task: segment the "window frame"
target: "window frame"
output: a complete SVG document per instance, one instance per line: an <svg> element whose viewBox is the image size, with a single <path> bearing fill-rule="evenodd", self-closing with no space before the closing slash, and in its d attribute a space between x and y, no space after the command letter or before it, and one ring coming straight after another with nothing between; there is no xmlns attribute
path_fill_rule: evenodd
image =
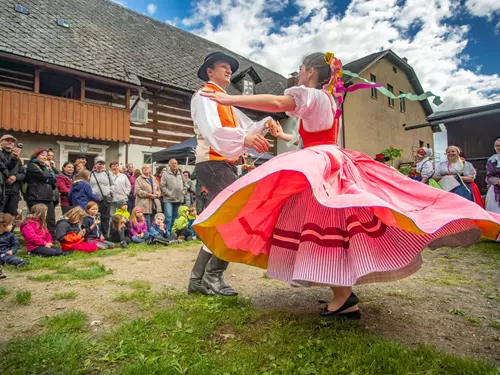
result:
<svg viewBox="0 0 500 375"><path fill-rule="evenodd" d="M388 97L388 106L392 108L394 108L394 99ZM393 94L394 94L394 87L392 85L388 84L387 85L387 90Z"/></svg>
<svg viewBox="0 0 500 375"><path fill-rule="evenodd" d="M375 88L371 88L371 98L376 100L378 99L378 95L377 91L379 91ZM376 83L376 76L370 73L370 81L374 83Z"/></svg>
<svg viewBox="0 0 500 375"><path fill-rule="evenodd" d="M399 99L400 101L400 112L402 113L406 113L406 102L404 97ZM399 95L404 94L402 91L399 91Z"/></svg>
<svg viewBox="0 0 500 375"><path fill-rule="evenodd" d="M143 165L147 164L152 166L153 164L152 156L152 152L144 152L143 150ZM149 161L149 162L147 161L148 159Z"/></svg>

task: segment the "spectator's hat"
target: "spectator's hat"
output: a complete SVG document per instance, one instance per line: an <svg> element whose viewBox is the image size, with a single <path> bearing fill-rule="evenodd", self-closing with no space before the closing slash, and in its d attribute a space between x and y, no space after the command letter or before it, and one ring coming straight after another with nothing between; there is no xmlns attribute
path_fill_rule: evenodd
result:
<svg viewBox="0 0 500 375"><path fill-rule="evenodd" d="M88 160L87 156L83 154L78 154L80 155L77 155L76 159L83 159Z"/></svg>
<svg viewBox="0 0 500 375"><path fill-rule="evenodd" d="M100 156L96 156L98 157L95 157L94 162L96 164L102 163L105 164L105 160L104 157Z"/></svg>
<svg viewBox="0 0 500 375"><path fill-rule="evenodd" d="M127 205L127 201L123 200L121 200L117 202L118 206L120 207L126 205Z"/></svg>
<svg viewBox="0 0 500 375"><path fill-rule="evenodd" d="M0 139L0 141L5 141L3 140L11 139L15 142L17 142L17 139L13 136L9 134L7 134L3 135Z"/></svg>

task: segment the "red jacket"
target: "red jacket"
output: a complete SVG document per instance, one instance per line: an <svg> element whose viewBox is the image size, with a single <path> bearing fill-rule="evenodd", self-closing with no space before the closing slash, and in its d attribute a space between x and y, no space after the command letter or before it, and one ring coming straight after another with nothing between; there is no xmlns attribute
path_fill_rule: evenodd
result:
<svg viewBox="0 0 500 375"><path fill-rule="evenodd" d="M29 252L41 246L45 246L46 243L52 242L52 238L47 228L43 231L40 224L38 220L32 218L28 218L25 222L21 223L20 228L22 234L25 240L26 247L28 252Z"/></svg>
<svg viewBox="0 0 500 375"><path fill-rule="evenodd" d="M57 175L56 180L56 186L60 193L61 205L61 207L69 206L71 205L68 198L68 195L72 187L72 181L71 177L68 176L63 173L61 173Z"/></svg>

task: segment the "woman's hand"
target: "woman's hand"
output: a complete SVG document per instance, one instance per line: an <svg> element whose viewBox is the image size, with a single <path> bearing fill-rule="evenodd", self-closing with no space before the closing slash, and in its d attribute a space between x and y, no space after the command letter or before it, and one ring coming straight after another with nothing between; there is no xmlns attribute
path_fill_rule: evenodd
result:
<svg viewBox="0 0 500 375"><path fill-rule="evenodd" d="M265 127L269 129L271 135L277 138L282 139L283 135L285 134L279 122L274 120L270 120L266 122Z"/></svg>
<svg viewBox="0 0 500 375"><path fill-rule="evenodd" d="M206 97L222 105L233 105L234 101L233 96L227 94L222 92L218 92L214 90L203 89L200 94L201 96Z"/></svg>
<svg viewBox="0 0 500 375"><path fill-rule="evenodd" d="M53 244L52 242L49 242L45 244L45 247L50 248L54 245Z"/></svg>

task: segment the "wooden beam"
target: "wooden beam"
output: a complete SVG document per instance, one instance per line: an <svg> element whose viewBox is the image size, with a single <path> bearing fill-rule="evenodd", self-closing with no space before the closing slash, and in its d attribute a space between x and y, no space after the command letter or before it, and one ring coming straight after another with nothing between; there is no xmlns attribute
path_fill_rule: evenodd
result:
<svg viewBox="0 0 500 375"><path fill-rule="evenodd" d="M155 122L162 121L175 123L184 125L193 126L193 123L191 119L185 119L159 114L155 114L153 113L150 118Z"/></svg>
<svg viewBox="0 0 500 375"><path fill-rule="evenodd" d="M34 82L34 92L38 94L40 91L40 71L39 69L35 69Z"/></svg>
<svg viewBox="0 0 500 375"><path fill-rule="evenodd" d="M126 109L130 109L130 100L131 92L130 88L128 88L126 89L125 102L125 107Z"/></svg>
<svg viewBox="0 0 500 375"><path fill-rule="evenodd" d="M55 71L57 71L68 74L99 82L105 83L109 85L132 88L137 88L137 85L103 77L96 75L82 72L78 70L59 66L54 64L47 63L39 61L29 58L19 56L4 52L0 52L0 57L8 60L21 62L27 64L41 68L46 68Z"/></svg>
<svg viewBox="0 0 500 375"><path fill-rule="evenodd" d="M141 126L142 128L155 129L167 131L170 131L178 133L187 134L193 136L195 135L193 127L188 127L172 124L167 124L154 122L150 122L150 123L142 125Z"/></svg>
<svg viewBox="0 0 500 375"><path fill-rule="evenodd" d="M148 140L143 139L131 138L130 140L130 144L135 144L144 146L157 147L162 147L166 148L172 146L176 144L175 142L163 142Z"/></svg>
<svg viewBox="0 0 500 375"><path fill-rule="evenodd" d="M85 81L84 79L80 79L81 86L80 95L80 100L83 101L85 100Z"/></svg>
<svg viewBox="0 0 500 375"><path fill-rule="evenodd" d="M130 134L134 136L153 139L154 140L176 141L182 142L190 138L188 137L178 136L174 135L159 133L153 131L153 132L137 129L136 129L132 127L130 129Z"/></svg>

